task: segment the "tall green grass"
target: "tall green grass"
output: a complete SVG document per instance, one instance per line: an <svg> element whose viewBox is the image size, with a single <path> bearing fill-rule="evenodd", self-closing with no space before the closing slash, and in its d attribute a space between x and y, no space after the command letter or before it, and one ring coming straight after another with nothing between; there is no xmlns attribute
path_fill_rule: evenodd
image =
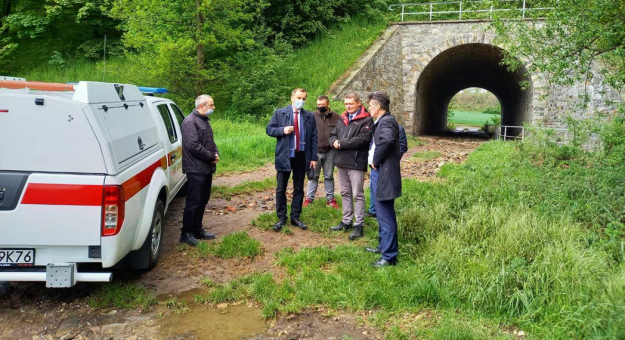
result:
<svg viewBox="0 0 625 340"><path fill-rule="evenodd" d="M255 276L239 286L240 294L263 301L266 315L302 310L309 306L319 305L356 312L378 310L388 314L389 323L394 315L432 310L442 314L443 321L426 327L421 331L388 331L400 337L416 336L431 339L476 338L498 338L512 336L506 329L518 329L535 339L619 339L625 336L625 190L622 184L625 180L625 123L617 121L603 128L603 148L591 153L576 145L559 146L538 134L522 143L493 142L481 145L463 165L447 164L441 170L442 182L404 181L403 196L395 202L399 217L400 264L396 267L377 270L368 265L378 257L355 245L306 249L296 252L286 248L277 255L277 262L289 275L270 292L258 291L256 285L268 286L273 278ZM304 217L313 231L327 230L330 213L319 210ZM375 227L367 226L365 239L373 246L377 244ZM485 333L475 322L476 317L490 326Z"/></svg>

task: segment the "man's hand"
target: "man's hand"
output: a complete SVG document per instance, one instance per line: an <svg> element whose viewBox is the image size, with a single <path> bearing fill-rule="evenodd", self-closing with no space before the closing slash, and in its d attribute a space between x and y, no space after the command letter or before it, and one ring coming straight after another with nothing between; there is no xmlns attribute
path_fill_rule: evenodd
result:
<svg viewBox="0 0 625 340"><path fill-rule="evenodd" d="M285 135L289 135L289 134L293 133L294 129L294 127L292 126L288 126L284 127L284 133Z"/></svg>
<svg viewBox="0 0 625 340"><path fill-rule="evenodd" d="M340 149L340 145L338 140L335 140L334 144L333 142L333 147L336 149Z"/></svg>
<svg viewBox="0 0 625 340"><path fill-rule="evenodd" d="M215 161L212 162L212 164L217 164L219 161L219 156L217 153L215 156Z"/></svg>
<svg viewBox="0 0 625 340"><path fill-rule="evenodd" d="M316 167L317 162L315 161L310 161L310 167L312 168Z"/></svg>
<svg viewBox="0 0 625 340"><path fill-rule="evenodd" d="M379 170L372 164L370 164L371 168L375 170Z"/></svg>

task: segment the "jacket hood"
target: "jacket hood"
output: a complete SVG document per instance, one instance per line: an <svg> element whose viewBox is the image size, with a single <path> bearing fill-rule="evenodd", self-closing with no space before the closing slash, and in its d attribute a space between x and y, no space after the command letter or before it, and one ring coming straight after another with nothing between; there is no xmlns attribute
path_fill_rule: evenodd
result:
<svg viewBox="0 0 625 340"><path fill-rule="evenodd" d="M360 108L360 113L351 120L353 120L362 119L367 117L371 117L369 113L364 106L365 105L361 105ZM340 117L347 126L349 122L348 116L348 113L349 112L345 111L341 115Z"/></svg>

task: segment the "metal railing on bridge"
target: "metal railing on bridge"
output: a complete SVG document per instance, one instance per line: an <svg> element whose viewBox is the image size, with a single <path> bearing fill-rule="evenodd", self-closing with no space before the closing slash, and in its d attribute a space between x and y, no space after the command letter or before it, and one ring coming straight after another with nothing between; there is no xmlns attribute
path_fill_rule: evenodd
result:
<svg viewBox="0 0 625 340"><path fill-rule="evenodd" d="M416 3L393 4L388 7L391 12L401 8L401 21L403 22L406 16L417 16L417 21L452 20L493 19L493 15L499 13L506 13L513 14L509 17L524 19L529 16L530 12L540 14L555 8L549 7L534 7L530 5L531 1L525 0L500 0L496 1L458 1L438 2Z"/></svg>

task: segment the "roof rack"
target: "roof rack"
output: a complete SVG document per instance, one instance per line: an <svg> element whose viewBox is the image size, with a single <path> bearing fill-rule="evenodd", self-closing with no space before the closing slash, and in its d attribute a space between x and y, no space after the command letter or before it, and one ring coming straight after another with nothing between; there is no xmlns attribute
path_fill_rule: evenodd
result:
<svg viewBox="0 0 625 340"><path fill-rule="evenodd" d="M74 91L74 85L72 84L57 83L37 82L30 82L23 80L0 80L0 88L17 89L26 89L48 91Z"/></svg>

